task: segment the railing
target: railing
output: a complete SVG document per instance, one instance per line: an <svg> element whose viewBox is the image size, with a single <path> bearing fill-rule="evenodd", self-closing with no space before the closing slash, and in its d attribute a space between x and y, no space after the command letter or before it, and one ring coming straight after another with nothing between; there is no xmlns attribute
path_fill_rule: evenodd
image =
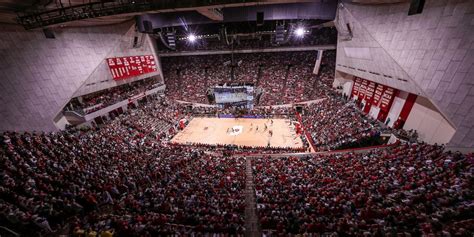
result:
<svg viewBox="0 0 474 237"><path fill-rule="evenodd" d="M254 53L279 52L287 52L304 51L327 50L332 50L336 49L336 45L330 44L331 45L326 45L304 46L280 47L276 48L271 48L249 49L227 50L199 50L189 51L171 52L159 53L159 57L166 57L187 56L211 55L230 54L235 53L239 54Z"/></svg>
<svg viewBox="0 0 474 237"><path fill-rule="evenodd" d="M64 112L66 116L66 113L68 113L68 114L77 116L84 117L86 114L83 109L77 109L73 110L67 110Z"/></svg>
<svg viewBox="0 0 474 237"><path fill-rule="evenodd" d="M96 111L91 113L84 116L86 120L86 121L90 121L99 116L105 115L106 114L112 111L128 104L132 102L153 94L165 92L164 91L166 87L163 84L162 86L146 91L145 92L128 98L129 99L124 99L113 104Z"/></svg>
<svg viewBox="0 0 474 237"><path fill-rule="evenodd" d="M0 236L7 236L12 235L10 236L15 236L19 237L21 235L12 230L6 227L2 226L0 226ZM5 235L1 233L6 233L10 235Z"/></svg>

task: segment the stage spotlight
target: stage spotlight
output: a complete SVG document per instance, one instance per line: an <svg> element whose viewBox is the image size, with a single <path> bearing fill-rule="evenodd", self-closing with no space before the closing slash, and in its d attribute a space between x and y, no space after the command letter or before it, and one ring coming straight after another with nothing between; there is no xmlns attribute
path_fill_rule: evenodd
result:
<svg viewBox="0 0 474 237"><path fill-rule="evenodd" d="M296 36L301 37L303 37L305 32L304 28L302 27L298 27L295 31Z"/></svg>
<svg viewBox="0 0 474 237"><path fill-rule="evenodd" d="M188 40L191 42L195 42L197 38L196 37L195 35L191 33L191 34L188 35Z"/></svg>

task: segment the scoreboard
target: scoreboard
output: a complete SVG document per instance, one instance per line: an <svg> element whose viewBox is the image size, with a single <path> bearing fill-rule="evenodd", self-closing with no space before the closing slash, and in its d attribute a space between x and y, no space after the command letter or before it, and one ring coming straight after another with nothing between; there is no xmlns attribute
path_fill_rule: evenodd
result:
<svg viewBox="0 0 474 237"><path fill-rule="evenodd" d="M213 90L216 104L248 104L253 102L254 96L253 97L254 90L253 86L217 86L213 88Z"/></svg>

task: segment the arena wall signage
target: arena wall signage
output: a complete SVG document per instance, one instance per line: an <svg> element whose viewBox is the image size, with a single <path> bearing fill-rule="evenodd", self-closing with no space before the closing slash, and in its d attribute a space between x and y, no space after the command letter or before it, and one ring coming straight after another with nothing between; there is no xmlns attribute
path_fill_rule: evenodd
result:
<svg viewBox="0 0 474 237"><path fill-rule="evenodd" d="M365 100L365 105L364 112L368 112L371 106L376 106L382 111L386 113L390 110L393 101L398 91L396 89L367 80L355 76L352 91L352 97L357 97L358 100Z"/></svg>
<svg viewBox="0 0 474 237"><path fill-rule="evenodd" d="M352 95L354 96L358 96L360 86L362 82L362 79L357 77L356 77L354 81L354 82L352 90Z"/></svg>
<svg viewBox="0 0 474 237"><path fill-rule="evenodd" d="M113 78L115 80L121 80L136 76L154 72L158 71L157 70L155 60L153 55L144 55L140 56L131 56L111 58L107 58L106 60Z"/></svg>

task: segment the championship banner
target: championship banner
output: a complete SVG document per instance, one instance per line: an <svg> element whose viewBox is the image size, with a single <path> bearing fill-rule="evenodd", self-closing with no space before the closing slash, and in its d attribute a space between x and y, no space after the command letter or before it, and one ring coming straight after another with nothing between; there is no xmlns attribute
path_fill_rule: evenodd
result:
<svg viewBox="0 0 474 237"><path fill-rule="evenodd" d="M132 56L112 58L106 58L111 73L114 80L120 80L149 73L156 72L157 70L155 60L153 55L145 55L141 56Z"/></svg>
<svg viewBox="0 0 474 237"><path fill-rule="evenodd" d="M397 90L393 88L376 83L371 81L356 77L354 80L354 83L352 91L353 95L365 100L367 105L373 105L379 107L383 111L388 112L394 99Z"/></svg>
<svg viewBox="0 0 474 237"><path fill-rule="evenodd" d="M394 98L395 90L392 88L388 87L384 92L381 99L380 109L388 112L388 111L390 108L392 102Z"/></svg>
<svg viewBox="0 0 474 237"><path fill-rule="evenodd" d="M359 89L359 95L358 97L363 99L365 95L367 87L368 87L368 82L367 80L363 80L362 78L362 83Z"/></svg>
<svg viewBox="0 0 474 237"><path fill-rule="evenodd" d="M366 90L365 96L365 100L370 103L372 103L373 98L375 90L376 84L376 83L371 81L368 86Z"/></svg>
<svg viewBox="0 0 474 237"><path fill-rule="evenodd" d="M361 82L361 79L356 77L354 81L353 87L352 90L352 95L354 96L358 96L358 94Z"/></svg>
<svg viewBox="0 0 474 237"><path fill-rule="evenodd" d="M374 94L373 100L373 104L377 106L380 100L385 89L385 87L383 85L379 84L378 83Z"/></svg>

